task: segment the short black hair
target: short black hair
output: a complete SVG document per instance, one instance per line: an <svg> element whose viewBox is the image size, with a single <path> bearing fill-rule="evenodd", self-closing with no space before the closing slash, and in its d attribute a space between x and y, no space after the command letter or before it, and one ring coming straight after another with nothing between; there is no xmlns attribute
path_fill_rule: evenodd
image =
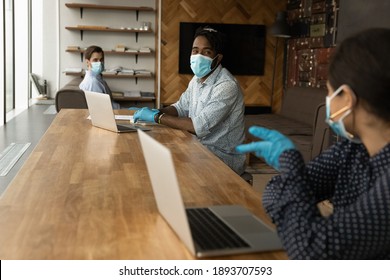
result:
<svg viewBox="0 0 390 280"><path fill-rule="evenodd" d="M90 46L86 49L84 53L85 59L89 59L88 60L91 58L92 54L96 52L97 53L102 53L102 58L104 58L104 52L102 48L98 46L93 45L91 46Z"/></svg>
<svg viewBox="0 0 390 280"><path fill-rule="evenodd" d="M337 48L331 60L329 68L329 83L335 89L344 84L348 85L354 92L357 98L357 101L361 103L364 108L373 114L386 121L390 121L390 58L389 54L390 46L390 28L370 28L345 39Z"/></svg>
<svg viewBox="0 0 390 280"><path fill-rule="evenodd" d="M224 48L225 39L226 39L224 34L211 27L207 26L203 27L201 27L197 28L195 32L194 39L198 37L199 36L204 36L208 41L212 47L216 54L223 54Z"/></svg>

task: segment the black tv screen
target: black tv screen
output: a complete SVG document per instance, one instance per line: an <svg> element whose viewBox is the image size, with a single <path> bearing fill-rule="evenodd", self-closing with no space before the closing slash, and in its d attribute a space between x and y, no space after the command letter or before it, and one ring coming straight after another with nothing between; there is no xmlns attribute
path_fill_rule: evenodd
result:
<svg viewBox="0 0 390 280"><path fill-rule="evenodd" d="M225 34L226 41L225 41L222 65L230 71L234 75L264 75L265 51L266 28L265 25L237 24L224 24L202 23L180 22L180 40L179 63L179 73L182 74L194 74L193 73L190 67L190 58L195 31L199 27L203 27L208 26L217 30Z"/></svg>

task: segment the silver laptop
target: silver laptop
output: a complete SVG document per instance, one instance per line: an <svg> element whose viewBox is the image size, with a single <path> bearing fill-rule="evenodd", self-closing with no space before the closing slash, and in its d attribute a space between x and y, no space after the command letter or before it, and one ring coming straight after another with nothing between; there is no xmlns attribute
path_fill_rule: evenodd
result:
<svg viewBox="0 0 390 280"><path fill-rule="evenodd" d="M90 91L84 91L92 124L97 127L119 133L128 132L138 132L137 128L138 129L146 131L151 129L143 127L138 125L130 124L117 124L115 118L114 112L113 112L111 100L109 95Z"/></svg>
<svg viewBox="0 0 390 280"><path fill-rule="evenodd" d="M217 256L244 253L277 250L283 249L276 232L242 206L234 205L225 205L213 206L205 208L185 208L180 191L172 157L170 150L142 131L138 133L150 178L157 206L160 213L176 233L192 254L197 257ZM215 232L213 232L213 226L217 226Z"/></svg>

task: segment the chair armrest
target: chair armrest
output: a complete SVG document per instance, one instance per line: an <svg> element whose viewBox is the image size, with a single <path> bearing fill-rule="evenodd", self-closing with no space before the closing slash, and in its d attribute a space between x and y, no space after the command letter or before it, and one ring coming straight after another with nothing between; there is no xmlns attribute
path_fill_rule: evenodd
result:
<svg viewBox="0 0 390 280"><path fill-rule="evenodd" d="M322 103L317 107L314 121L313 126L313 138L311 155L311 159L312 159L319 155L321 152L329 147L331 143L331 133L330 128L326 122L325 123L326 113L326 107L324 103Z"/></svg>
<svg viewBox="0 0 390 280"><path fill-rule="evenodd" d="M64 87L64 88L58 91L55 98L55 103L57 112L58 112L63 108L83 109L87 109L88 108L86 100L84 91L80 89L77 87Z"/></svg>

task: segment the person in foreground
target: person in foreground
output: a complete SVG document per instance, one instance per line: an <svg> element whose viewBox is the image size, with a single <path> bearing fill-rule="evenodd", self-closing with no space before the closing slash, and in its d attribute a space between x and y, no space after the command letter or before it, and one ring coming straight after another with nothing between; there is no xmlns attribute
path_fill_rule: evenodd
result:
<svg viewBox="0 0 390 280"><path fill-rule="evenodd" d="M108 85L101 75L104 70L104 52L100 46L92 46L88 47L84 53L85 59L87 65L87 69L83 80L78 87L83 90L91 91L96 92L107 94L110 96L112 103L113 109L119 109L120 105L112 100L112 93Z"/></svg>
<svg viewBox="0 0 390 280"><path fill-rule="evenodd" d="M244 106L243 97L240 86L231 73L221 66L223 41L223 34L213 29L207 27L197 29L194 38L190 60L190 66L195 75L190 82L187 89L176 103L160 110L152 109L145 107L136 111L134 115L134 122L139 120L160 123L170 127L185 130L196 135L199 141L239 175L245 172L245 155L235 152L235 147L244 142Z"/></svg>
<svg viewBox="0 0 390 280"><path fill-rule="evenodd" d="M295 259L390 259L390 57L388 53L390 49L390 29L371 29L355 35L343 41L336 50L329 67L328 94L326 98L327 122L334 131L342 139L305 166L301 155L290 140L278 132L259 127L250 127L250 133L264 140L238 146L237 150L244 153L253 152L280 171L280 175L270 179L263 196L264 207L276 225L278 233L290 258ZM335 208L329 217L322 217L315 204L326 199L330 200Z"/></svg>

